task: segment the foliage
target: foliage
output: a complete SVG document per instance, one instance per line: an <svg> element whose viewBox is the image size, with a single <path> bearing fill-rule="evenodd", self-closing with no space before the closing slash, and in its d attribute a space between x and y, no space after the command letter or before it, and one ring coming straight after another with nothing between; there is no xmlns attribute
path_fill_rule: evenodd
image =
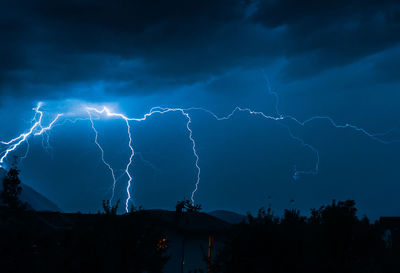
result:
<svg viewBox="0 0 400 273"><path fill-rule="evenodd" d="M133 214L137 212L140 212L144 210L143 207L142 205L141 207L141 205L137 207L133 205L131 205L129 212L129 214Z"/></svg>
<svg viewBox="0 0 400 273"><path fill-rule="evenodd" d="M186 200L178 201L176 207L176 211L178 214L182 214L185 209L187 211L185 212L196 213L197 213L201 211L202 207L200 204L193 204L188 200L184 199Z"/></svg>
<svg viewBox="0 0 400 273"><path fill-rule="evenodd" d="M2 186L3 186L0 196L0 197L5 205L6 204L8 208L13 209L23 209L27 206L26 205L20 201L19 197L22 191L21 182L19 178L19 174L20 172L16 167L12 167L7 173L3 180Z"/></svg>
<svg viewBox="0 0 400 273"><path fill-rule="evenodd" d="M104 212L107 215L116 215L117 213L118 208L120 201L120 199L118 199L118 200L114 206L111 204L110 200L103 200L102 204Z"/></svg>
<svg viewBox="0 0 400 273"><path fill-rule="evenodd" d="M92 272L97 273L111 272L118 273L162 273L164 265L168 260L166 253L169 244L165 239L164 230L157 224L153 222L153 218L143 214L129 215L118 215L111 217L104 214L76 214L46 213L27 211L18 214L8 211L9 215L7 222L0 222L0 272L12 273L16 272L67 273L73 272L80 273Z"/></svg>
<svg viewBox="0 0 400 273"><path fill-rule="evenodd" d="M317 210L313 209L310 217L301 216L299 211L295 209L285 210L283 217L280 219L272 215L271 210L260 209L257 217L249 216L247 222L236 225L230 232L222 250L218 255L213 265L213 272L245 273L254 272L377 272L383 272L384 265L383 258L385 251L383 243L376 225L371 225L365 217L359 221L356 215L355 201L349 200L342 202L333 201L331 205L323 206Z"/></svg>

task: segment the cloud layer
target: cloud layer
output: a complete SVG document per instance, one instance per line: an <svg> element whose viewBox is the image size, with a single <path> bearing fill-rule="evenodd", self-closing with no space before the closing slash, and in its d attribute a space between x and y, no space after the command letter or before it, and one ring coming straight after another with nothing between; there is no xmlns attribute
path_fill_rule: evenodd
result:
<svg viewBox="0 0 400 273"><path fill-rule="evenodd" d="M400 40L400 36L395 34L400 32L400 4L396 1L296 1L292 0L242 1L225 0L193 1L176 0L172 1L57 1L41 0L9 2L3 5L0 20L0 33L3 41L0 47L0 95L25 96L68 96L71 92L75 96L87 96L86 91L76 87L98 86L104 92L117 92L129 94L146 90L160 91L160 86L188 85L204 81L237 68L251 69L271 65L278 60L284 60L285 65L280 68L282 79L288 81L315 76L326 70L351 64L371 55L396 47ZM398 59L382 60L377 66L380 70L389 71L398 64Z"/></svg>

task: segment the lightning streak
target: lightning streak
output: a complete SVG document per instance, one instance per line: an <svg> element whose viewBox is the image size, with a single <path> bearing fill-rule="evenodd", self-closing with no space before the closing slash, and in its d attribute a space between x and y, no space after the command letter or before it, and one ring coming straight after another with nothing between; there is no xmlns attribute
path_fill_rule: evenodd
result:
<svg viewBox="0 0 400 273"><path fill-rule="evenodd" d="M140 156L139 157L141 161L144 165L145 166L149 167L155 172L160 172L160 169L151 162L145 159L142 153L137 151L135 153L136 156Z"/></svg>
<svg viewBox="0 0 400 273"><path fill-rule="evenodd" d="M390 141L380 138L386 134L375 134L355 125L349 123L341 124L337 123L330 116L314 116L306 120L302 121L290 115L282 114L279 108L279 97L277 93L272 91L267 78L268 89L268 93L275 98L275 108L276 116L269 115L259 111L255 111L248 108L235 107L231 112L224 116L219 116L213 112L207 109L199 107L179 108L154 107L140 118L130 118L121 113L113 112L105 106L99 109L92 107L86 107L86 111L89 117L92 129L95 133L95 137L94 141L101 152L101 157L102 161L110 171L113 180L111 201L114 197L116 184L119 179L115 177L115 172L110 163L105 160L104 150L98 140L98 132L95 126L92 113L109 117L122 119L125 123L129 140L128 145L130 151L130 155L123 174L128 177L126 190L127 196L125 203L125 209L128 213L128 206L132 199L131 188L133 181L133 176L130 172L130 168L132 164L135 153L133 145L130 122L141 122L156 114L165 114L171 112L178 112L186 118L186 127L192 147L193 154L195 158L195 166L197 171L195 187L191 194L191 203L195 203L195 195L198 190L201 176L201 169L199 163L200 159L196 149L196 144L191 127L192 120L189 113L192 111L202 111L209 114L218 121L228 120L239 112L244 112L252 116L257 116L265 119L274 121L286 128L291 138L310 150L315 154L316 160L314 169L310 170L299 170L295 167L293 177L295 179L302 175L314 175L318 174L320 158L318 150L313 146L307 143L301 138L294 135L289 125L284 121L291 121L302 127L316 120L327 120L333 127L343 129L348 128L361 133L376 141L385 144L400 142L400 140L392 140ZM70 122L74 123L79 120L88 120L84 118L78 118L74 120L64 119L63 123L57 122L64 114L59 114L45 127L42 126L43 113L40 109L43 104L39 103L36 108L32 108L35 112L32 127L26 132L8 141L0 141L6 147L0 154L0 168L8 155L19 147L22 143L27 142L28 149L24 157L28 155L29 146L28 138L33 135L34 136L46 135L48 144L48 133L53 127L62 125L66 122Z"/></svg>
<svg viewBox="0 0 400 273"><path fill-rule="evenodd" d="M192 148L195 159L195 164L197 171L197 176L196 180L195 187L191 194L191 200L194 205L194 196L197 191L200 180L201 170L199 164L199 158L198 154L196 150L196 143L193 137L193 132L190 126L191 122L191 118L189 114L185 110L181 108L172 108L154 107L147 113L141 118L130 118L120 113L111 112L106 106L101 109L97 109L92 107L87 107L86 109L88 112L92 125L93 130L97 132L94 127L90 112L95 112L98 114L104 114L109 117L114 117L123 119L126 123L129 140L129 148L131 151L128 163L126 167L125 172L129 179L126 190L127 194L127 198L125 204L126 213L127 211L128 213L129 203L132 197L130 188L133 180L133 178L129 170L132 163L133 158L135 154L132 144L132 139L129 121L141 122L146 120L150 117L155 114L164 114L170 112L180 112L187 120L186 127L189 133L189 138L192 144ZM112 173L113 179L113 192L114 192L116 180L115 181L114 171L108 163L104 161L104 152L102 148L98 142L96 137L95 141L97 145L102 152L102 158L105 165L109 168Z"/></svg>
<svg viewBox="0 0 400 273"><path fill-rule="evenodd" d="M107 107L102 107L104 108L100 110L92 107L87 107L86 109L90 117L93 126L91 127L95 130L96 134L96 143L102 152L103 160L104 164L111 170L114 182L113 187L113 194L114 196L115 184L116 182L114 172L110 165L104 161L104 152L100 145L97 141L97 132L94 126L90 113L94 111L98 114L104 114L108 117L113 117L120 118L124 120L126 124L129 141L128 145L131 152L130 155L129 160L125 168L125 172L128 177L128 184L126 190L127 194L127 198L125 204L126 212L129 212L129 203L131 199L131 194L130 190L133 178L129 171L130 166L131 166L134 155L134 150L132 146L132 141L131 130L129 122L131 119L120 113L114 113L110 111Z"/></svg>
<svg viewBox="0 0 400 273"><path fill-rule="evenodd" d="M197 179L195 184L195 188L192 193L191 196L191 200L193 205L195 203L194 198L195 193L197 192L200 181L201 170L199 166L199 157L196 150L196 143L193 137L193 133L190 127L191 121L189 114L188 114L183 111L182 110L182 114L183 114L187 117L188 121L186 125L187 129L189 132L189 137L192 143L192 147L193 153L196 159L195 164L195 165L197 169Z"/></svg>
<svg viewBox="0 0 400 273"><path fill-rule="evenodd" d="M291 138L310 150L315 154L316 160L314 168L310 170L298 170L296 165L294 168L293 178L296 179L303 175L314 175L318 174L320 160L319 151L313 146L307 143L301 138L294 135L290 127L282 121L291 120L303 127L307 124L315 120L320 119L328 120L335 128L349 128L361 132L367 136L386 145L394 141L386 141L378 137L378 134L373 134L360 127L347 123L343 125L336 123L332 118L325 116L315 116L304 121L300 121L292 116L281 114L278 106L279 98L277 94L269 89L269 93L276 98L275 111L276 109L277 116L268 115L260 111L255 111L248 108L235 107L231 112L224 116L219 116L213 112L207 109L198 107L182 108L176 108L154 107L141 118L129 118L122 114L118 113L112 113L109 109L105 107L101 110L96 109L92 109L99 113L105 113L109 116L123 118L129 127L129 121L134 121L139 122L144 121L151 116L155 114L164 114L170 112L180 112L187 120L186 127L189 133L189 140L191 141L193 153L195 157L195 165L197 172L195 187L191 195L191 200L194 205L194 198L199 186L201 175L201 169L199 165L199 157L196 148L196 143L190 125L192 121L189 112L195 110L203 111L210 114L214 118L219 121L228 120L234 116L237 112L244 112L254 116L258 116L262 118L278 122L282 126L286 128ZM126 173L129 174L129 181L126 193L130 193L130 182L132 179L128 169L131 164L131 160L134 154L132 146L132 139L129 135L130 144L129 146L132 152ZM128 198L126 201L126 209L127 207L131 196L128 194Z"/></svg>
<svg viewBox="0 0 400 273"><path fill-rule="evenodd" d="M358 126L349 123L341 124L337 123L330 116L314 116L308 119L301 121L290 115L282 114L281 113L278 106L279 100L279 96L268 87L269 94L274 96L276 99L275 109L277 116L268 115L260 111L255 111L248 108L235 107L231 112L224 116L219 116L213 112L207 109L199 107L194 107L182 109L182 111L198 110L203 111L211 115L215 119L219 121L228 120L234 116L237 112L243 112L266 119L275 121L285 128L286 128L291 138L310 150L315 154L316 158L314 168L311 170L297 170L296 165L293 177L296 181L301 175L317 175L319 171L319 166L320 160L319 151L313 146L307 143L301 138L294 135L290 127L282 121L290 120L302 127L304 127L309 123L316 120L326 120L334 127L340 129L344 129L348 128L361 133L371 139L383 144L388 144L400 142L400 140L385 140L379 137L385 135L389 132L393 131L393 128L386 133L381 134L377 133L372 133Z"/></svg>
<svg viewBox="0 0 400 273"><path fill-rule="evenodd" d="M126 118L125 120L127 126L127 130L129 138L129 144L128 144L131 151L130 158L129 156L129 161L126 167L126 172L129 178L128 183L127 190L126 188L127 194L128 197L127 197L125 205L126 205L126 211L128 214L128 208L129 202L131 198L130 189L131 187L132 177L129 172L129 168L132 163L132 162L134 155L134 150L132 146L132 137L131 135L129 122Z"/></svg>
<svg viewBox="0 0 400 273"><path fill-rule="evenodd" d="M383 144L388 144L400 142L400 140L392 140L388 141L383 139L378 136L382 136L388 134L386 133L372 133L362 128L352 124L348 123L343 124L339 124L332 119L331 117L327 116L314 116L310 118L303 121L301 121L290 115L284 115L285 119L289 119L293 121L299 125L303 127L307 124L313 121L318 120L327 120L332 126L336 128L343 129L349 128L362 133L370 138ZM392 130L388 131L389 132Z"/></svg>
<svg viewBox="0 0 400 273"><path fill-rule="evenodd" d="M195 187L191 194L191 201L193 205L195 202L194 197L198 189L201 177L201 169L199 165L199 161L200 159L197 152L195 139L193 137L193 132L190 126L191 122L192 122L191 117L188 112L188 111L196 108L190 108L186 109L180 108L173 108L157 107L153 107L150 111L150 112L144 115L144 118L140 119L135 119L138 121L142 121L146 119L148 117L152 115L157 113L160 114L164 114L170 112L180 112L187 120L186 127L189 134L189 139L192 145L192 148L193 154L195 158L195 166L197 170L196 180L195 185Z"/></svg>
<svg viewBox="0 0 400 273"><path fill-rule="evenodd" d="M6 141L1 141L2 145L6 145L6 149L1 153L2 155L0 159L0 167L3 167L4 161L10 152L15 151L22 143L26 142L29 137L33 135L36 136L42 135L46 132L50 130L57 121L63 114L57 114L57 116L51 121L47 127L42 127L42 123L43 113L40 109L43 104L39 102L36 108L33 108L35 114L33 119L34 123L28 132L22 134L17 137L5 142ZM37 119L37 115L39 118ZM26 153L25 155L27 155L27 151ZM29 142L28 147L29 149Z"/></svg>
<svg viewBox="0 0 400 273"><path fill-rule="evenodd" d="M112 190L112 195L110 199L110 202L112 202L113 198L114 198L116 182L117 182L116 179L115 175L114 170L109 163L105 160L104 155L104 151L102 147L98 141L98 132L95 127L90 111L87 111L91 125L92 128L95 134L95 138L94 141L95 143L98 147L101 152L101 158L102 162L106 165L109 170L110 170L113 181Z"/></svg>

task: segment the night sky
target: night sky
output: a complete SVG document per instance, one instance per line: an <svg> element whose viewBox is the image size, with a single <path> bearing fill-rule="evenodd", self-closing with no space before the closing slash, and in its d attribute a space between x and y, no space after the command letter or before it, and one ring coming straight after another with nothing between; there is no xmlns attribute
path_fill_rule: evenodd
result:
<svg viewBox="0 0 400 273"><path fill-rule="evenodd" d="M130 117L141 117L153 106L176 107L204 107L221 116L228 115L237 105L277 117L276 99L269 91L279 94L279 112L304 120L316 115L329 116L339 124L351 123L373 133L389 132L381 138L388 141L400 139L400 7L399 1L334 1L254 0L238 1L217 0L201 1L3 1L0 10L0 112L1 120L0 139L9 140L30 128L35 105L42 100L46 123L58 112L66 112L70 118L87 118L81 105L107 106ZM201 180L195 200L206 210L224 209L245 213L270 204L277 215L285 208L297 207L305 214L312 208L336 200L355 199L360 213L373 218L383 215L400 215L400 143L381 144L357 130L335 128L326 120L317 120L302 126L290 121L277 122L239 112L229 120L219 122L203 111L193 111L191 127L200 159ZM97 212L103 199L109 199L112 181L108 169L103 165L88 119L73 123L62 123L50 132L51 149L43 149L41 137L31 137L29 155L19 165L22 181L52 200L64 211ZM154 116L144 122L131 122L131 131L136 155L130 170L134 178L132 192L136 204L149 208L173 209L177 200L190 197L196 178L195 158L186 128L186 119L177 112ZM119 119L98 119L95 123L106 158L120 175L129 158L128 139L124 122ZM290 136L288 129L320 152L319 174L293 178L294 166L303 170L312 170L316 162L315 154ZM126 176L122 176L117 185L117 197L125 200ZM24 156L26 144L11 155Z"/></svg>

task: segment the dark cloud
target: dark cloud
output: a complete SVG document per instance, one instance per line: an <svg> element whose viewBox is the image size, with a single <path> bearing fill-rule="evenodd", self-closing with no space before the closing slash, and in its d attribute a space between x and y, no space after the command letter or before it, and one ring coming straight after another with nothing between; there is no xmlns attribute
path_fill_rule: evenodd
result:
<svg viewBox="0 0 400 273"><path fill-rule="evenodd" d="M203 81L238 67L252 67L265 66L277 59L284 58L288 60L283 72L286 79L311 76L330 68L349 64L367 56L394 46L399 42L400 18L400 8L396 1L302 1L287 0L277 1L235 1L231 0L189 1L178 0L174 1L56 1L43 0L39 1L20 1L3 5L0 20L0 33L4 42L0 45L0 94L42 96L60 88L64 90L77 85L89 86L104 82L116 85L114 92L132 92L133 86L181 85ZM79 93L71 95L82 96L86 94Z"/></svg>
<svg viewBox="0 0 400 273"><path fill-rule="evenodd" d="M400 36L395 34L400 32L400 5L398 1L380 1L366 0L338 1L334 0L322 1L309 0L305 1L285 0L275 1L260 1L257 11L253 16L254 20L268 28L281 28L285 30L283 38L285 42L284 55L289 58L296 57L297 65L289 64L287 70L288 77L301 77L314 74L329 68L349 64L364 57L394 46L400 42ZM295 69L301 64L307 69Z"/></svg>
<svg viewBox="0 0 400 273"><path fill-rule="evenodd" d="M0 67L3 90L7 87L17 89L21 83L53 85L58 84L64 85L73 82L89 82L97 80L115 80L144 81L149 76L158 75L168 83L194 81L199 75L203 77L210 75L209 66L218 62L214 59L220 56L219 52L214 52L216 47L207 41L222 40L218 33L223 26L238 21L242 16L242 2L221 0L223 1L174 1L170 2L154 1L94 1L90 2L80 1L45 1L10 4L2 11L10 15L2 19L2 34L7 43L2 45L3 61ZM137 63L142 63L138 68Z"/></svg>

